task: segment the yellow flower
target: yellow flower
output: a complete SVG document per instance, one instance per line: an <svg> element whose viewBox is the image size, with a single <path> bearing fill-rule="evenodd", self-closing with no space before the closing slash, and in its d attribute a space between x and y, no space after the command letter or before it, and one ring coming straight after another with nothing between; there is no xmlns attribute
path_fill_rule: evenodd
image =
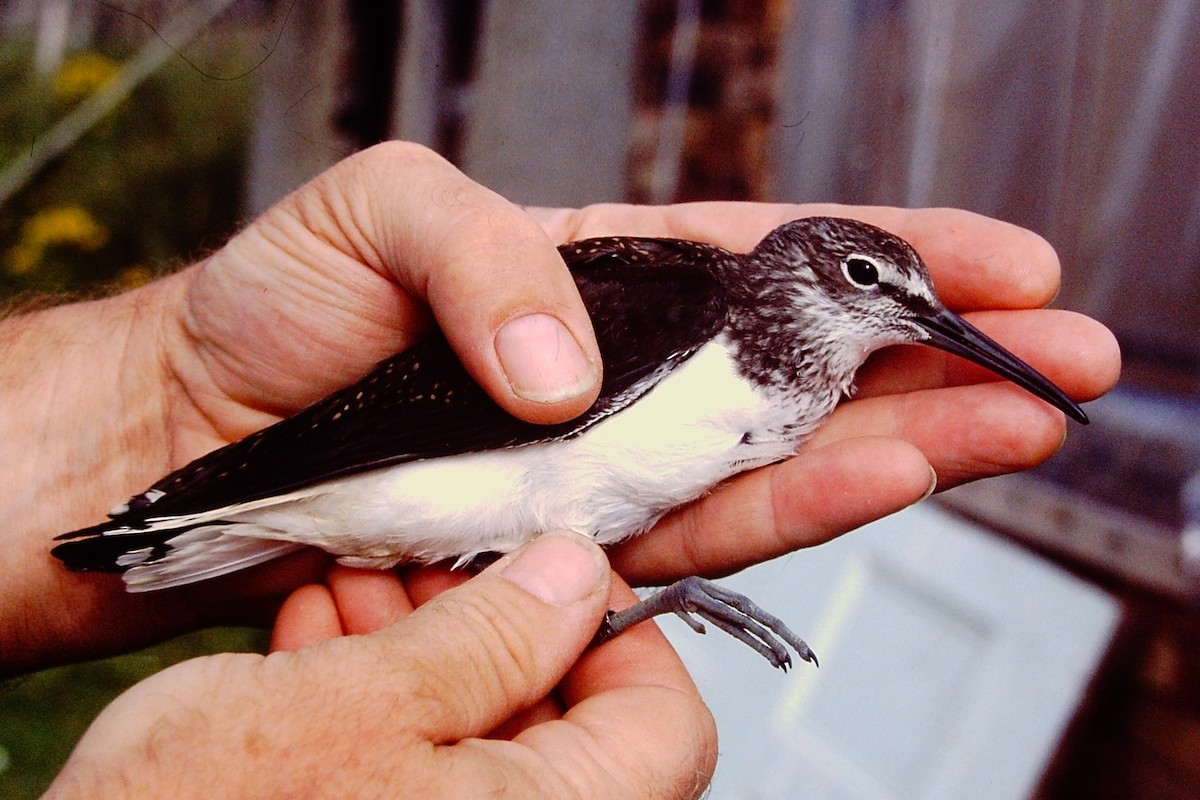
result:
<svg viewBox="0 0 1200 800"><path fill-rule="evenodd" d="M73 205L51 206L38 212L24 223L22 230L22 241L31 245L43 248L56 245L71 245L86 251L95 251L107 243L108 233L84 208Z"/></svg>
<svg viewBox="0 0 1200 800"><path fill-rule="evenodd" d="M136 288L150 282L153 278L153 272L147 267L143 265L134 265L124 269L117 279L116 284L123 289L131 289Z"/></svg>
<svg viewBox="0 0 1200 800"><path fill-rule="evenodd" d="M23 244L18 244L9 249L5 261L5 270L12 275L24 275L33 270L41 260L42 253L36 249Z"/></svg>
<svg viewBox="0 0 1200 800"><path fill-rule="evenodd" d="M82 207L70 205L48 207L38 212L23 223L19 242L11 248L7 254L5 268L11 274L17 275L29 272L43 259L47 250L57 246L73 247L88 252L99 250L108 240L108 232Z"/></svg>
<svg viewBox="0 0 1200 800"><path fill-rule="evenodd" d="M69 102L78 101L90 95L114 77L120 69L120 63L97 53L84 51L72 55L65 60L55 77L53 90L56 96Z"/></svg>

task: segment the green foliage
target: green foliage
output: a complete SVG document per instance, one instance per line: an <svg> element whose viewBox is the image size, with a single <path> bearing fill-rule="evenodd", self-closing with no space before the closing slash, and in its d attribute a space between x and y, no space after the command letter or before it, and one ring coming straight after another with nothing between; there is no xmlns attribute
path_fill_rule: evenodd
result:
<svg viewBox="0 0 1200 800"><path fill-rule="evenodd" d="M119 281L135 283L204 247L215 247L237 224L254 76L233 80L213 80L180 59L171 59L74 145L0 208L0 294L72 291ZM27 155L39 136L72 107L113 75L125 54L109 55L89 50L71 55L55 76L38 76L32 68L31 48L19 43L0 44L0 166ZM246 63L237 45L220 52L232 67ZM223 74L221 64L209 65L213 74Z"/></svg>
<svg viewBox="0 0 1200 800"><path fill-rule="evenodd" d="M65 153L0 207L0 295L74 292L111 284L135 285L202 249L218 246L239 220L245 146L250 126L253 74L236 80L214 80L176 57L157 71ZM176 662L212 652L263 650L266 642L262 632L223 628L190 635L142 652L108 660L58 668L0 683L0 798L37 797L52 779L91 720L118 694L142 679ZM38 76L32 67L32 48L25 42L0 43L0 170L28 155L38 139L73 106L111 77L129 52L115 48L110 52L88 51L72 54L55 76ZM205 46L205 71L215 75L238 75L257 54L253 29L211 31Z"/></svg>
<svg viewBox="0 0 1200 800"><path fill-rule="evenodd" d="M57 773L80 737L97 714L118 695L139 681L171 665L193 657L220 652L264 652L267 643L264 631L236 628L224 628L198 632L137 653L104 660L56 668L0 683L0 796L9 800L38 797Z"/></svg>

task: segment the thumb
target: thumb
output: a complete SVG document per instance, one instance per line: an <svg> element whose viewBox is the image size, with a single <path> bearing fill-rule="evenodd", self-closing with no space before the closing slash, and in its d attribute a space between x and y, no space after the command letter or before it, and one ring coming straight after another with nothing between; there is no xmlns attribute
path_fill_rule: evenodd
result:
<svg viewBox="0 0 1200 800"><path fill-rule="evenodd" d="M437 596L403 620L376 635L391 638L405 652L388 656L390 664L403 672L396 688L427 708L410 709L409 719L420 729L414 732L438 743L486 734L520 710L547 696L589 644L607 606L610 582L609 567L602 550L590 539L570 532L544 534L514 553L509 554L466 583Z"/></svg>

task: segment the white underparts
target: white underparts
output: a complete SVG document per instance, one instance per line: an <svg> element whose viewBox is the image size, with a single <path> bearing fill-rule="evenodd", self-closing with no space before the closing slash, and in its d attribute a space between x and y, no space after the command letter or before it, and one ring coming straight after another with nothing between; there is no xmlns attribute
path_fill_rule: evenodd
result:
<svg viewBox="0 0 1200 800"><path fill-rule="evenodd" d="M147 553L128 553L126 579L131 591L156 589L211 577L268 560L303 545L314 545L337 555L344 564L385 568L402 561L464 560L484 551L509 551L539 533L560 528L584 532L605 545L642 532L669 510L695 499L731 474L780 460L793 452L798 437L812 430L832 408L805 406L805 399L771 397L754 389L737 374L726 340L718 336L636 403L570 440L410 463L335 480L290 494L181 518L150 521L152 528L192 527L170 541L171 552L156 561Z"/></svg>

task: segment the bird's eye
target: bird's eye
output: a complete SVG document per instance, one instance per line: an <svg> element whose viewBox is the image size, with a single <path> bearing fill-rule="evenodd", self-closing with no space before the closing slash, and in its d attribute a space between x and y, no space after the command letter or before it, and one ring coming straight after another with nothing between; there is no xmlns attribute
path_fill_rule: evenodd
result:
<svg viewBox="0 0 1200 800"><path fill-rule="evenodd" d="M864 288L878 284L880 279L879 268L873 260L866 257L854 255L847 258L842 265L844 274L849 281L857 286Z"/></svg>

